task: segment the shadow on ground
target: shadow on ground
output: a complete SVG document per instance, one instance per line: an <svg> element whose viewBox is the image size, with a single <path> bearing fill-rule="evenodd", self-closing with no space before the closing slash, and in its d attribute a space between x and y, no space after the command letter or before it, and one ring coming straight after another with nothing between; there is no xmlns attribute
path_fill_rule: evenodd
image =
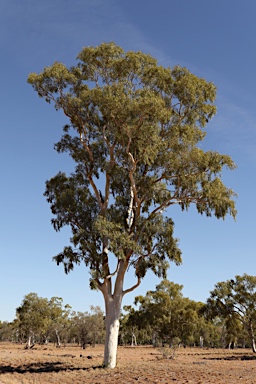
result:
<svg viewBox="0 0 256 384"><path fill-rule="evenodd" d="M233 361L252 360L256 360L256 356L246 355L232 355L234 356L216 357L205 357L202 359L207 360L224 360Z"/></svg>
<svg viewBox="0 0 256 384"><path fill-rule="evenodd" d="M82 367L67 366L66 364L64 367L62 362L46 362L44 363L33 363L31 364L14 367L10 365L0 366L0 374L11 373L18 373L22 374L27 373L49 373L53 372L74 371L80 371L78 370L88 371L92 369L99 369L104 367L101 364L100 366Z"/></svg>

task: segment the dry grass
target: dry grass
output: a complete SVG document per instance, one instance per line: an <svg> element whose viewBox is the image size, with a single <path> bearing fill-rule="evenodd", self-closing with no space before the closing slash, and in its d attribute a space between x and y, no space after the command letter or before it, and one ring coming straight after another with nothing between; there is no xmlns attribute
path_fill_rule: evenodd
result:
<svg viewBox="0 0 256 384"><path fill-rule="evenodd" d="M213 349L182 348L178 349L175 359L163 359L162 355L158 350L151 347L119 347L117 368L110 370L102 368L103 356L103 346L90 347L85 350L75 346L58 349L53 346L37 346L31 350L25 350L23 345L1 343L0 348L0 384L74 384L87 383L91 384L116 383L179 383L204 384L211 383L220 384L241 383L252 384L256 382L256 373L255 356L248 350L234 350L230 351Z"/></svg>

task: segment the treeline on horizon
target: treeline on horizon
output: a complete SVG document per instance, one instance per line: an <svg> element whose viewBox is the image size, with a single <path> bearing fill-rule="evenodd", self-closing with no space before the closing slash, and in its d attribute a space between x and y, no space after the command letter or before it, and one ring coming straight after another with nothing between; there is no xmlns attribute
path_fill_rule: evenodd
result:
<svg viewBox="0 0 256 384"><path fill-rule="evenodd" d="M183 296L182 292L183 286L167 280L161 281L153 291L148 291L145 296L135 296L134 306L124 306L120 320L119 345L177 345L221 348L250 347L256 353L254 335L256 327L256 277L245 274L228 281L217 283L206 302L207 303L197 302ZM91 306L89 312L74 312L69 304L64 304L62 298L56 297L49 299L38 297L37 293L29 293L24 298L21 304L16 310L16 317L12 322L0 321L0 341L24 343L26 348L32 348L36 343L43 344L51 342L59 346L74 343L84 348L88 345L103 344L105 340L104 312L97 306Z"/></svg>

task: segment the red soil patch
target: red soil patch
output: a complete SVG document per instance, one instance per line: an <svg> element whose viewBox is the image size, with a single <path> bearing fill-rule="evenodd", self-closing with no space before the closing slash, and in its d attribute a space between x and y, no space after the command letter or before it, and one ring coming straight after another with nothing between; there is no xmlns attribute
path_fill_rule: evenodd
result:
<svg viewBox="0 0 256 384"><path fill-rule="evenodd" d="M241 383L246 384L256 384L256 356L249 350L236 349L231 351L219 349L179 348L174 359L163 359L160 351L151 347L118 347L117 367L112 370L102 368L103 356L103 346L90 347L84 350L76 346L61 348L56 348L52 346L36 346L31 350L25 350L23 345L1 343L0 348L0 384L76 384L80 383L97 384L109 383L113 384L126 383L172 383L181 384L185 383L198 384L214 383L219 384Z"/></svg>

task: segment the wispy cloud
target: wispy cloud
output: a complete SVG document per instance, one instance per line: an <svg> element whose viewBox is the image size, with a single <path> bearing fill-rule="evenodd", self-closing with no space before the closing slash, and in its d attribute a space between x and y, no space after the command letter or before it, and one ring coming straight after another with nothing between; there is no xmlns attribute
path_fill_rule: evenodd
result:
<svg viewBox="0 0 256 384"><path fill-rule="evenodd" d="M93 45L108 40L114 40L117 24L120 19L120 11L112 1L106 2L99 0L94 0L93 2L78 0L71 1L61 0L37 2L31 0L2 0L0 7L0 43L3 48L15 56L19 53L21 59L24 63L27 59L34 61L40 61L44 59L48 56L55 60L72 59L84 45Z"/></svg>
<svg viewBox="0 0 256 384"><path fill-rule="evenodd" d="M236 104L235 102L221 94L218 98L218 112L209 126L209 130L210 140L214 139L215 142L221 150L225 149L225 152L231 154L234 158L238 158L242 156L254 161L256 161L256 115L255 111Z"/></svg>
<svg viewBox="0 0 256 384"><path fill-rule="evenodd" d="M29 60L32 66L36 63L50 64L54 59L72 63L75 57L83 46L99 44L104 41L114 41L126 49L141 50L158 58L159 62L165 65L172 65L169 58L161 48L152 45L140 29L130 21L118 2L110 0L108 2L101 0L88 1L80 0L69 1L61 0L37 2L33 0L2 0L0 7L0 45L15 58L19 53L19 60L25 65ZM45 62L47 58L51 58L50 63Z"/></svg>
<svg viewBox="0 0 256 384"><path fill-rule="evenodd" d="M69 1L65 0L45 0L39 3L32 0L2 0L0 4L0 44L2 49L29 71L41 70L43 66L49 65L56 60L64 61L68 65L74 62L76 56L83 46L99 44L103 41L114 41L127 50L139 50L149 53L158 59L159 63L165 66L172 66L178 63L187 67L193 72L215 82L216 85L221 84L221 89L218 95L218 113L209 126L208 130L212 140L218 141L218 145L232 151L236 154L242 152L248 156L256 157L255 131L256 127L256 117L254 112L234 103L234 98L227 95L226 89L230 89L229 84L223 85L223 79L211 68L202 69L190 63L174 58L160 46L152 43L141 29L139 25L135 25L122 9L122 4L112 0L96 0L92 1L78 0Z"/></svg>

